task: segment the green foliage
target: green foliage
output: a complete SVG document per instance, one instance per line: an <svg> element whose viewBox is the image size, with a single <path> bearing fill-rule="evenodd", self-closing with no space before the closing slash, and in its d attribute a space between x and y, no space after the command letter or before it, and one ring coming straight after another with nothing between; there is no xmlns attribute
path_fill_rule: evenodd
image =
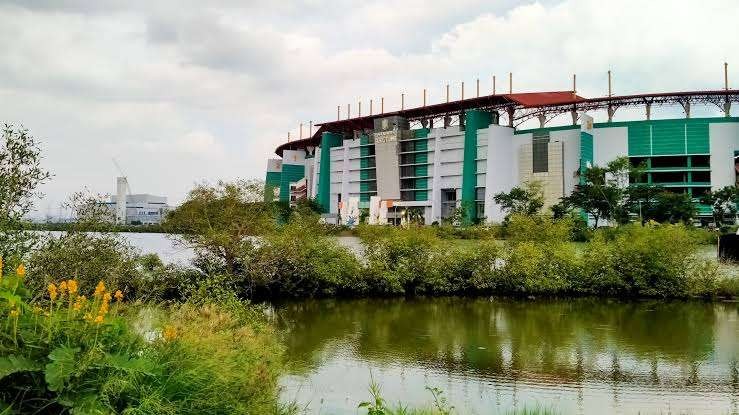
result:
<svg viewBox="0 0 739 415"><path fill-rule="evenodd" d="M23 217L32 210L34 199L41 195L37 190L38 186L44 183L51 177L50 173L41 167L41 152L37 140L29 134L28 130L5 123L2 129L2 138L0 142L0 258L20 260L32 248L36 241L36 234L25 231Z"/></svg>
<svg viewBox="0 0 739 415"><path fill-rule="evenodd" d="M570 195L562 198L561 203L561 209L576 207L594 217L594 226L596 229L601 219L609 220L614 219L621 223L628 221L628 210L625 204L624 192L630 176L638 175L638 169L631 167L627 157L621 157L610 162L605 167L593 166L587 169L583 174L583 182L577 185Z"/></svg>
<svg viewBox="0 0 739 415"><path fill-rule="evenodd" d="M116 234L72 232L56 236L50 235L45 236L39 245L29 256L29 273L36 277L28 280L28 285L35 293L42 293L50 282L73 278L79 282L83 290L82 294L90 295L98 281L105 280L113 289L122 289L129 297L137 296L137 283L143 276L138 266L138 258L136 250Z"/></svg>
<svg viewBox="0 0 739 415"><path fill-rule="evenodd" d="M432 394L433 400L433 405L432 409L411 409L399 403L395 406L389 406L382 396L381 389L378 383L371 379L369 390L371 397L371 401L364 401L359 404L357 408L362 408L367 410L367 415L452 415L454 407L449 405L441 389L427 386L426 389Z"/></svg>
<svg viewBox="0 0 739 415"><path fill-rule="evenodd" d="M615 236L599 232L584 250L584 272L578 290L584 293L621 296L639 296L682 297L694 294L698 285L707 286L711 280L716 280L719 276L695 256L696 248L695 239L685 226L677 225L646 226L628 225L620 228ZM702 294L707 294L705 290L698 290ZM710 292L715 295L715 289Z"/></svg>
<svg viewBox="0 0 739 415"><path fill-rule="evenodd" d="M162 226L170 233L176 234L180 242L208 256L221 260L230 273L237 274L243 271L245 265L239 261L239 253L250 248L253 243L252 237L274 230L277 220L277 212L274 204L264 202L264 184L258 181L238 181L234 182L219 182L213 186L204 184L197 187L190 192L185 202L168 214Z"/></svg>
<svg viewBox="0 0 739 415"><path fill-rule="evenodd" d="M279 232L265 235L255 249L243 253L243 260L249 262L249 267L239 278L236 289L241 296L246 297L276 296L281 297L304 297L337 295L351 287L360 273L361 265L353 253L338 244L335 240L324 235L316 218L294 217L289 223L284 225Z"/></svg>
<svg viewBox="0 0 739 415"><path fill-rule="evenodd" d="M35 275L5 274L0 282L0 318L7 320L0 328L0 401L6 404L3 410L12 413L133 413L137 414L276 413L282 409L277 402L277 385L282 349L276 342L276 336L259 311L247 304L231 302L224 306L187 304L154 313L149 309L138 310L117 302L110 304L111 296L101 285L89 300L82 299L69 281L49 289L51 301L41 307L30 302L23 283Z"/></svg>
<svg viewBox="0 0 739 415"><path fill-rule="evenodd" d="M494 201L501 206L501 209L509 215L517 214L520 215L537 215L541 210L544 204L544 198L541 183L536 181L526 183L520 187L514 187L508 192L501 192L494 195Z"/></svg>
<svg viewBox="0 0 739 415"><path fill-rule="evenodd" d="M564 242L569 240L572 232L573 223L570 218L564 218L556 220L543 216L534 216L517 214L513 214L508 219L505 229L505 233L507 240L516 243L526 241L537 241L541 242L552 241Z"/></svg>
<svg viewBox="0 0 739 415"><path fill-rule="evenodd" d="M714 223L717 227L727 221L733 223L737 212L737 205L739 202L739 191L736 186L726 186L726 187L716 190L701 197L700 202L711 206Z"/></svg>

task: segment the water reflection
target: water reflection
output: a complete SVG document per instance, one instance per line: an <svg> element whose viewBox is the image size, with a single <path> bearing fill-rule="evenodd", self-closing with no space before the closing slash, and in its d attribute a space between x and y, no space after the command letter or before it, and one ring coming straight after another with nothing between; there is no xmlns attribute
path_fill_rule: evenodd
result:
<svg viewBox="0 0 739 415"><path fill-rule="evenodd" d="M390 398L413 402L427 402L423 389L428 383L445 388L458 408L486 414L532 403L556 406L567 412L636 413L689 411L693 413L736 412L739 398L739 375L736 368L739 357L739 306L735 303L670 302L656 301L624 302L594 299L527 301L451 298L402 300L317 300L279 305L280 321L285 331L293 376L286 378L287 391L303 402L310 401L313 412L355 413L355 402L365 396L370 369L380 377Z"/></svg>

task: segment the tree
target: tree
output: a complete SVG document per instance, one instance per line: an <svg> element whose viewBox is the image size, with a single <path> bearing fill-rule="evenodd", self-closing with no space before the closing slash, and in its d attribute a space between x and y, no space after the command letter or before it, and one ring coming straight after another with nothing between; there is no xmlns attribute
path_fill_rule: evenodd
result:
<svg viewBox="0 0 739 415"><path fill-rule="evenodd" d="M164 229L173 234L184 244L196 250L201 257L221 260L228 272L235 275L241 272L244 264L242 260L244 251L253 248L254 237L274 229L278 212L274 203L264 202L264 184L259 181L246 181L241 180L232 182L219 181L216 185L201 184L192 190L183 204L169 213L163 223Z"/></svg>
<svg viewBox="0 0 739 415"><path fill-rule="evenodd" d="M41 151L36 139L23 128L17 128L9 124L5 124L2 133L2 142L0 142L0 257L7 259L14 258L18 260L30 250L37 239L37 235L23 230L22 220L32 210L35 198L42 196L37 188L51 177L50 173L41 167Z"/></svg>
<svg viewBox="0 0 739 415"><path fill-rule="evenodd" d="M508 193L501 192L494 195L494 200L501 208L505 212L507 217L513 214L528 215L534 215L540 212L544 204L544 200L541 183L536 181L526 183L520 187L513 187Z"/></svg>
<svg viewBox="0 0 739 415"><path fill-rule="evenodd" d="M652 210L648 213L651 219L660 222L679 223L677 222L690 223L697 214L697 209L689 194L685 193L675 193L667 191L663 191L657 194Z"/></svg>
<svg viewBox="0 0 739 415"><path fill-rule="evenodd" d="M573 206L583 210L594 218L594 227L597 227L600 219L616 219L620 222L628 220L628 212L624 196L630 178L640 177L640 168L631 166L628 157L620 157L608 163L605 167L593 166L583 172L582 183L577 185L571 194L561 199L564 206Z"/></svg>
<svg viewBox="0 0 739 415"><path fill-rule="evenodd" d="M731 186L731 185L706 194L700 198L700 203L712 206L712 214L714 223L718 228L725 221L730 218L733 222L737 212L737 203L739 203L739 192L736 186Z"/></svg>

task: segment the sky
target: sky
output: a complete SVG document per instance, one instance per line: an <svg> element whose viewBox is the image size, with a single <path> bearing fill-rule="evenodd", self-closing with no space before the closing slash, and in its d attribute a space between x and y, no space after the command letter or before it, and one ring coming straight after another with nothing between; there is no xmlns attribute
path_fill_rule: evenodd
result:
<svg viewBox="0 0 739 415"><path fill-rule="evenodd" d="M25 126L42 144L43 165L55 175L41 190L45 195L37 204L36 216L58 215L58 207L71 193L84 189L99 194L114 193L117 160L129 180L131 191L169 196L170 205L180 203L196 183L264 177L265 167L276 146L299 133L299 123L317 122L335 120L337 105L356 107L361 100L366 114L370 99L385 98L385 110L399 109L401 93L405 93L406 108L421 104L423 87L428 89L430 103L440 102L448 82L453 99L459 98L460 83L465 81L468 97L479 77L483 93L490 93L493 73L498 77L498 88L506 88L507 74L513 72L513 92L569 90L576 72L578 95L589 97L607 95L607 70L613 73L613 94L622 94L723 88L723 62L729 62L730 87L739 85L739 1L619 1L407 0L403 1L243 0L204 1L200 0L0 0L0 122ZM673 116L677 109L653 109L654 118ZM693 109L693 116L718 114L717 108ZM615 118L641 116L619 109ZM598 121L606 115L593 114Z"/></svg>

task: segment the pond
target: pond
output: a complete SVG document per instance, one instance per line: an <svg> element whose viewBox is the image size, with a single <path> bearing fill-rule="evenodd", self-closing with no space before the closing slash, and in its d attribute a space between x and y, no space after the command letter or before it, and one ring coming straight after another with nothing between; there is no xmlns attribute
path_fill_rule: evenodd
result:
<svg viewBox="0 0 739 415"><path fill-rule="evenodd" d="M356 414L358 403L369 398L367 388L372 378L381 386L384 399L393 403L400 401L411 406L428 406L432 398L425 386L441 388L458 413L495 414L523 408L552 408L563 414L738 413L739 405L739 302L638 301L630 302L597 299L535 300L448 298L419 299L315 300L276 305L279 324L284 330L290 371L282 380L284 401L295 401L310 414Z"/></svg>

